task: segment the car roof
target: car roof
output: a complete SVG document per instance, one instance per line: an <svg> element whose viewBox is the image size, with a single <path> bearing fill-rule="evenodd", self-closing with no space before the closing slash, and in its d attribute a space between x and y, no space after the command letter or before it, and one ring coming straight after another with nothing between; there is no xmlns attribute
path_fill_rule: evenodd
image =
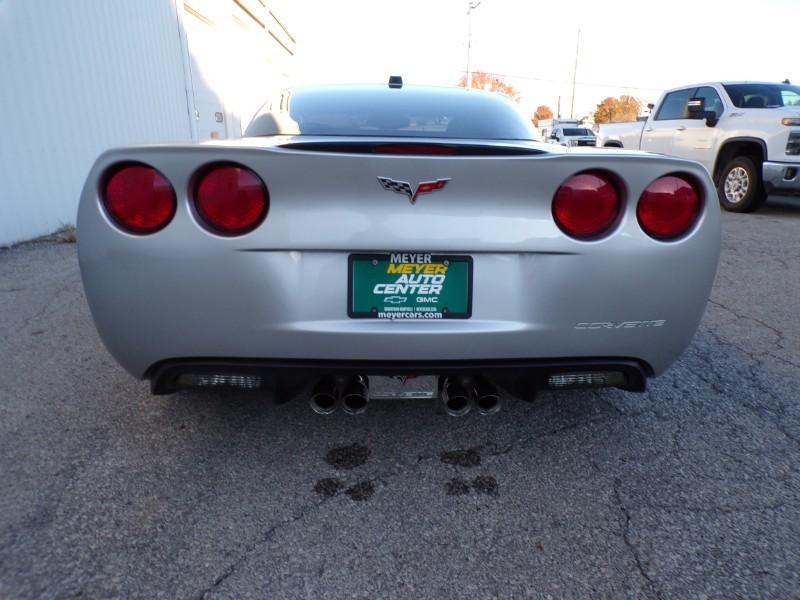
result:
<svg viewBox="0 0 800 600"><path fill-rule="evenodd" d="M475 88L469 89L463 87L409 84L405 84L400 87L390 87L386 84L324 84L320 85L300 85L287 88L283 93L314 93L318 94L333 93L349 93L379 96L383 95L414 94L437 96L451 96L456 99L476 96L481 97L511 99L508 95L498 92L487 91Z"/></svg>
<svg viewBox="0 0 800 600"><path fill-rule="evenodd" d="M665 93L691 88L704 87L710 87L722 85L754 84L765 85L787 85L782 82L766 81L742 80L744 81L718 81L708 82L692 83L679 86L665 90Z"/></svg>

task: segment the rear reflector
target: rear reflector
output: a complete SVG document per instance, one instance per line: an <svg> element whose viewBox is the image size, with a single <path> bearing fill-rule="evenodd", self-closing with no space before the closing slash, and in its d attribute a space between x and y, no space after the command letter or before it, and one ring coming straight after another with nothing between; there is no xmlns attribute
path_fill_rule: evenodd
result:
<svg viewBox="0 0 800 600"><path fill-rule="evenodd" d="M637 208L637 218L642 229L651 237L661 240L669 240L678 238L685 234L696 222L701 210L701 198L694 184L686 178L680 176L670 175L658 179L649 185L641 195Z"/></svg>
<svg viewBox="0 0 800 600"><path fill-rule="evenodd" d="M244 389L256 389L261 387L262 383L262 378L256 375L216 374L197 374L187 373L179 376L176 383L180 387L234 387Z"/></svg>
<svg viewBox="0 0 800 600"><path fill-rule="evenodd" d="M153 168L143 164L134 164L128 163L112 169L105 182L102 193L102 200L108 214L116 225L127 232L142 235L154 233L164 228L174 217L177 205L174 189L166 178Z"/></svg>
<svg viewBox="0 0 800 600"><path fill-rule="evenodd" d="M550 388L557 389L576 388L595 387L620 386L626 384L626 379L623 373L612 371L600 371L596 372L574 372L553 374L549 376L547 384Z"/></svg>
<svg viewBox="0 0 800 600"><path fill-rule="evenodd" d="M579 239L591 239L596 238L607 232L617 221L621 208L620 194L608 174L600 172L586 172L573 176L559 187L553 200L552 211L554 219L559 228L571 237Z"/></svg>
<svg viewBox="0 0 800 600"><path fill-rule="evenodd" d="M212 232L227 236L242 235L255 229L266 217L269 206L269 196L264 182L251 169L233 164L225 163L211 166L205 169L195 188L194 200L198 215Z"/></svg>

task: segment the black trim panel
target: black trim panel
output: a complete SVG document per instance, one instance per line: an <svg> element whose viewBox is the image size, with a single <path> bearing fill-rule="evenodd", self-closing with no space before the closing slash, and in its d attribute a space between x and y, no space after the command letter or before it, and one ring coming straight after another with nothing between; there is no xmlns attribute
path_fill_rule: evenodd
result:
<svg viewBox="0 0 800 600"><path fill-rule="evenodd" d="M260 375L276 386L295 387L311 383L317 378L328 375L481 375L495 380L497 384L515 393L526 390L543 388L550 374L577 371L615 371L625 374L625 384L618 387L629 391L642 392L646 389L646 378L652 375L652 369L644 362L630 358L607 357L603 358L574 358L437 361L304 360L207 358L165 360L153 365L145 376L151 380L151 391L155 394L169 394L181 388L176 382L181 374L211 374Z"/></svg>
<svg viewBox="0 0 800 600"><path fill-rule="evenodd" d="M441 156L528 156L548 154L545 150L520 146L496 144L461 144L441 142L416 141L399 137L397 141L364 142L358 141L295 141L279 145L282 149L341 154L375 154L386 155L381 149L388 146L394 146L398 148L389 154L414 156L420 154L419 149L428 149L431 155L437 156L437 150L441 151ZM401 151L403 146L409 147L407 154Z"/></svg>

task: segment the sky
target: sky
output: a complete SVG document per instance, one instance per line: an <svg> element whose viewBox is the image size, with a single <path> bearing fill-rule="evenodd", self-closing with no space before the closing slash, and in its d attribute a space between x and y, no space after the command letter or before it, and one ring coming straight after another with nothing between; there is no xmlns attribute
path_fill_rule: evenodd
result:
<svg viewBox="0 0 800 600"><path fill-rule="evenodd" d="M637 0L483 0L472 13L472 69L501 74L520 92L522 108L531 113L541 103L556 109L560 95L562 116L569 117L572 94L572 78L580 28L575 112L580 117L592 112L604 97L631 93L645 103L655 101L662 90L695 82L719 80L759 80L800 82L800 55L796 47L796 25L800 17L800 0ZM401 74L406 83L454 85L465 72L467 59L467 0L274 0L275 6L297 41L297 51L292 69L293 85L316 83L386 83L390 74Z"/></svg>

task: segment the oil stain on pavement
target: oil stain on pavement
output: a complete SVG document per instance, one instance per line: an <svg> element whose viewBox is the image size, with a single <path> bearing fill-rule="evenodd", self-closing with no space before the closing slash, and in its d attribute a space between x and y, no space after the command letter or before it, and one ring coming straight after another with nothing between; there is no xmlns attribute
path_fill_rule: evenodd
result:
<svg viewBox="0 0 800 600"><path fill-rule="evenodd" d="M325 478L316 482L313 489L316 493L325 498L330 498L335 496L345 486L340 480L333 478Z"/></svg>
<svg viewBox="0 0 800 600"><path fill-rule="evenodd" d="M470 490L469 483L461 478L453 478L446 483L446 494L452 496L465 495L469 494Z"/></svg>
<svg viewBox="0 0 800 600"><path fill-rule="evenodd" d="M472 467L479 466L481 463L480 447L474 447L464 450L446 451L441 453L440 458L442 463L463 467Z"/></svg>
<svg viewBox="0 0 800 600"><path fill-rule="evenodd" d="M356 443L351 445L330 449L325 456L325 461L336 469L349 470L365 464L371 453L369 448L360 444Z"/></svg>
<svg viewBox="0 0 800 600"><path fill-rule="evenodd" d="M371 499L375 490L373 482L369 480L364 480L356 483L345 489L345 483L339 478L324 478L317 481L313 487L313 491L324 498L332 498L344 489L345 494L353 501L362 502ZM367 461L371 453L368 447L356 443L350 445L329 449L324 458L326 463L338 470L351 470L364 465Z"/></svg>
<svg viewBox="0 0 800 600"><path fill-rule="evenodd" d="M497 495L497 489L498 487L496 479L492 476L478 476L472 480L472 487L476 492L494 496Z"/></svg>
<svg viewBox="0 0 800 600"><path fill-rule="evenodd" d="M366 501L370 499L374 492L374 486L372 482L367 480L358 483L345 490L345 494L355 501Z"/></svg>
<svg viewBox="0 0 800 600"><path fill-rule="evenodd" d="M446 482L445 487L446 494L452 496L468 495L472 489L477 493L493 496L498 496L498 485L496 479L489 475L481 475L474 478L471 482L459 477L453 478ZM473 447L465 450L446 451L441 453L440 457L441 463L466 468L473 468L481 465L480 447Z"/></svg>

